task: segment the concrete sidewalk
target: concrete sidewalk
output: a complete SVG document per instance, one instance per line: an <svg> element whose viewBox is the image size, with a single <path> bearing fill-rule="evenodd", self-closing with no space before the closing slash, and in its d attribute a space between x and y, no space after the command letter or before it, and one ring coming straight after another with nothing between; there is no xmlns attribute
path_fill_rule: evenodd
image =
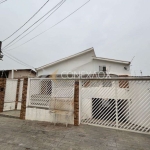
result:
<svg viewBox="0 0 150 150"><path fill-rule="evenodd" d="M135 133L120 131L109 129L92 126L84 125L77 127L73 126L65 127L65 125L58 125L54 126L53 124L43 122L29 121L25 121L13 118L9 118L0 116L0 150L37 150L150 150L150 135L147 135Z"/></svg>
<svg viewBox="0 0 150 150"><path fill-rule="evenodd" d="M20 118L20 110L12 110L8 111L5 111L0 113L0 116L3 116L11 118Z"/></svg>

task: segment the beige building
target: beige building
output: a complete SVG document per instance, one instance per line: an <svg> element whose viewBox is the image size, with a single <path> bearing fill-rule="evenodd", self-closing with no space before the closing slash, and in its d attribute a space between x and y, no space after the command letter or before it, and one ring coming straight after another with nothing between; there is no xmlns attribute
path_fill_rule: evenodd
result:
<svg viewBox="0 0 150 150"><path fill-rule="evenodd" d="M29 77L27 78L31 77L29 78L36 77L36 72L34 70L30 69L16 69L14 70L0 70L0 78L18 78Z"/></svg>

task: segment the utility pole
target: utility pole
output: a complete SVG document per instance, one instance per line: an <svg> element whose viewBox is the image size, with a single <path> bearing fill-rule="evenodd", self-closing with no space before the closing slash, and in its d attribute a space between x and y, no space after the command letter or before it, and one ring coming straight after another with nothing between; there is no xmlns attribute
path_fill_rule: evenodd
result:
<svg viewBox="0 0 150 150"><path fill-rule="evenodd" d="M2 45L2 42L0 40L0 60L2 60L3 56L1 49Z"/></svg>

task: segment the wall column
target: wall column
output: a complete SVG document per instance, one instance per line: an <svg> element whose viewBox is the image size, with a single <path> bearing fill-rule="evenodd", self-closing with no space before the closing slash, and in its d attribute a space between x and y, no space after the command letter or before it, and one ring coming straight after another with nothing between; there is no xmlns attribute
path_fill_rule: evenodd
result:
<svg viewBox="0 0 150 150"><path fill-rule="evenodd" d="M15 109L17 110L18 101L19 95L20 83L20 79L18 79L17 84L17 89L16 98Z"/></svg>
<svg viewBox="0 0 150 150"><path fill-rule="evenodd" d="M22 99L21 106L20 119L21 119L25 120L26 110L26 106L27 94L28 80L28 78L24 78L23 81L23 86Z"/></svg>
<svg viewBox="0 0 150 150"><path fill-rule="evenodd" d="M75 87L74 100L74 125L77 126L79 125L79 81L75 81Z"/></svg>

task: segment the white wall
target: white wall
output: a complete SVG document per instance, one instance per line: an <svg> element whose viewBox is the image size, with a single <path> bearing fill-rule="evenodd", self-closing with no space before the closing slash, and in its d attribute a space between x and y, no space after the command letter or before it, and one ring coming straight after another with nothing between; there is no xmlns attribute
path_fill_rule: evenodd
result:
<svg viewBox="0 0 150 150"><path fill-rule="evenodd" d="M4 106L3 111L14 110L15 108L16 95L17 91L17 84L18 80L14 79L7 79L6 82L6 88L4 100Z"/></svg>
<svg viewBox="0 0 150 150"><path fill-rule="evenodd" d="M43 121L49 122L53 123L54 121L54 117L55 117L53 113L49 113L51 112L47 109L33 108L27 107L26 110L26 120L30 120ZM65 114L64 116L62 115L57 115L58 119L58 123L66 123ZM74 117L73 114L70 118L69 124L74 124Z"/></svg>
<svg viewBox="0 0 150 150"><path fill-rule="evenodd" d="M24 80L22 79L21 78L19 86L19 90L18 99L17 110L21 110L21 106L22 98L23 88L23 84Z"/></svg>
<svg viewBox="0 0 150 150"><path fill-rule="evenodd" d="M18 102L17 106L17 110L21 110L21 102Z"/></svg>
<svg viewBox="0 0 150 150"><path fill-rule="evenodd" d="M106 66L110 72L110 74L123 75L130 75L130 65L122 64L120 63L110 62L99 60L93 60L93 62L94 70L98 70L99 72L99 66ZM124 69L124 67L127 67L127 70Z"/></svg>
<svg viewBox="0 0 150 150"><path fill-rule="evenodd" d="M84 54L73 58L62 62L57 64L43 69L44 70L40 70L36 73L38 73L38 76L44 75L48 75L54 73L56 70L58 75L59 74L60 74L65 71L75 71L76 69L77 68L88 63L92 61L92 56L94 56L95 55L93 51L91 51L89 52Z"/></svg>
<svg viewBox="0 0 150 150"><path fill-rule="evenodd" d="M15 102L7 103L5 102L4 104L3 111L15 110Z"/></svg>

